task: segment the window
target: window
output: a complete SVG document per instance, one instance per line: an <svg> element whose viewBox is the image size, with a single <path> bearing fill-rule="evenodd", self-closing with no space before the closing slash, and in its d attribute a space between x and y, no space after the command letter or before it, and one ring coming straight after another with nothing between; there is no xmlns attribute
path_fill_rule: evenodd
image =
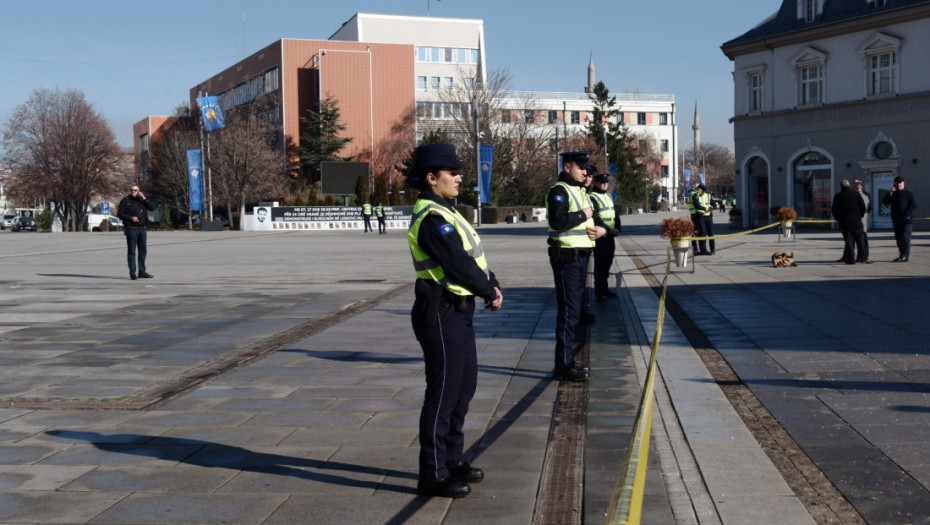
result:
<svg viewBox="0 0 930 525"><path fill-rule="evenodd" d="M474 88L474 79L472 78L465 78L465 87L470 90Z"/></svg>
<svg viewBox="0 0 930 525"><path fill-rule="evenodd" d="M869 56L869 67L870 84L869 93L870 96L892 94L897 92L897 53L893 52L888 52Z"/></svg>
<svg viewBox="0 0 930 525"><path fill-rule="evenodd" d="M819 104L823 103L823 86L822 65L812 65L799 68L799 105L803 106Z"/></svg>
<svg viewBox="0 0 930 525"><path fill-rule="evenodd" d="M139 137L140 147L140 152L146 152L150 150L150 137L147 133L143 134Z"/></svg>
<svg viewBox="0 0 930 525"><path fill-rule="evenodd" d="M511 121L511 114L510 110L506 109L503 109L501 113L501 122L506 123L510 123Z"/></svg>
<svg viewBox="0 0 930 525"><path fill-rule="evenodd" d="M448 63L452 63L453 61L453 57L454 49L452 48L443 48L443 61Z"/></svg>
<svg viewBox="0 0 930 525"><path fill-rule="evenodd" d="M431 118L431 106L429 103L421 102L416 102L417 118Z"/></svg>
<svg viewBox="0 0 930 525"><path fill-rule="evenodd" d="M438 119L443 118L443 104L435 101L432 105L432 114L433 118Z"/></svg>
<svg viewBox="0 0 930 525"><path fill-rule="evenodd" d="M432 62L440 62L440 56L442 49L443 48L439 48L433 47L428 49L430 49L430 54L429 61Z"/></svg>
<svg viewBox="0 0 930 525"><path fill-rule="evenodd" d="M661 142L661 151L664 152L668 152L669 150L669 141L666 139L662 139Z"/></svg>
<svg viewBox="0 0 930 525"><path fill-rule="evenodd" d="M470 59L469 63L476 64L478 63L478 50L476 49L471 49L470 52Z"/></svg>
<svg viewBox="0 0 930 525"><path fill-rule="evenodd" d="M763 95L762 72L754 72L749 74L748 80L749 82L749 112L759 112L763 110L762 103L763 105L762 97Z"/></svg>
<svg viewBox="0 0 930 525"><path fill-rule="evenodd" d="M830 182L832 173L832 163L828 157L818 151L812 151L801 156L794 164L794 201L793 206L799 215L806 218L831 219L831 204L833 193Z"/></svg>
<svg viewBox="0 0 930 525"><path fill-rule="evenodd" d="M554 124L558 123L558 111L551 110L549 111L548 112L548 123L550 124Z"/></svg>
<svg viewBox="0 0 930 525"><path fill-rule="evenodd" d="M637 115L637 121L638 125L646 125L646 113L644 112L638 112Z"/></svg>
<svg viewBox="0 0 930 525"><path fill-rule="evenodd" d="M887 159L892 157L894 153L894 147L891 143L884 141L877 143L873 148L873 156L878 159L883 160Z"/></svg>
<svg viewBox="0 0 930 525"><path fill-rule="evenodd" d="M448 91L451 91L453 88L453 81L452 77L444 77L443 80L443 88Z"/></svg>
<svg viewBox="0 0 930 525"><path fill-rule="evenodd" d="M801 5L803 18L805 22L813 22L816 17L818 10L818 0L802 0Z"/></svg>
<svg viewBox="0 0 930 525"><path fill-rule="evenodd" d="M425 76L417 76L416 89L418 90L425 91L427 88L427 77Z"/></svg>
<svg viewBox="0 0 930 525"><path fill-rule="evenodd" d="M415 49L416 57L417 61L422 62L427 62L427 54L428 48L424 47L416 47Z"/></svg>
<svg viewBox="0 0 930 525"><path fill-rule="evenodd" d="M458 49L456 50L457 54L457 62L460 63L467 63L467 50L465 49Z"/></svg>
<svg viewBox="0 0 930 525"><path fill-rule="evenodd" d="M580 124L580 112L578 111L572 111L570 116L571 120L571 124Z"/></svg>
<svg viewBox="0 0 930 525"><path fill-rule="evenodd" d="M669 175L669 166L667 165L662 165L661 168L661 174L662 178L667 178Z"/></svg>
<svg viewBox="0 0 930 525"><path fill-rule="evenodd" d="M431 89L435 91L438 91L440 87L440 77L431 77Z"/></svg>
<svg viewBox="0 0 930 525"><path fill-rule="evenodd" d="M666 113L659 113L659 125L668 125L668 114Z"/></svg>
<svg viewBox="0 0 930 525"><path fill-rule="evenodd" d="M622 112L618 112L617 115L617 123L624 124L625 122L625 114Z"/></svg>
<svg viewBox="0 0 930 525"><path fill-rule="evenodd" d="M531 124L535 122L534 110L525 110L524 113L524 122L528 124Z"/></svg>

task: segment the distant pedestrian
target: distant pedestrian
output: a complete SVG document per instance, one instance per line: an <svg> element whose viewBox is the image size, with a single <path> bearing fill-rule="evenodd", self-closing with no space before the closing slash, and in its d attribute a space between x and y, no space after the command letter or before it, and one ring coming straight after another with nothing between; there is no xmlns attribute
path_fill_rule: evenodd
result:
<svg viewBox="0 0 930 525"><path fill-rule="evenodd" d="M882 203L890 207L891 217L899 256L892 262L905 262L909 260L913 215L916 208L916 201L913 193L905 189L905 182L901 176L897 176L889 193L884 196Z"/></svg>
<svg viewBox="0 0 930 525"><path fill-rule="evenodd" d="M608 174L599 174L594 176L592 189L589 194L594 211L607 228L607 235L597 239L593 250L594 260L594 281L595 297L597 301L617 297L616 293L610 290L608 281L615 254L616 240L620 233L620 218L612 197L608 192L610 181Z"/></svg>
<svg viewBox="0 0 930 525"><path fill-rule="evenodd" d="M386 224L384 208L380 202L375 206L375 215L378 222L379 234L386 234Z"/></svg>
<svg viewBox="0 0 930 525"><path fill-rule="evenodd" d="M134 184L131 188L130 194L121 200L117 208L117 215L124 223L124 232L127 242L127 255L130 279L134 281L138 278L151 278L155 276L146 272L147 238L148 211L153 211L155 207L144 195L140 190L139 186Z"/></svg>
<svg viewBox="0 0 930 525"><path fill-rule="evenodd" d="M371 204L366 201L362 207L362 215L364 222L364 232L373 231L371 224L372 208Z"/></svg>
<svg viewBox="0 0 930 525"><path fill-rule="evenodd" d="M711 204L711 197L707 190L706 184L699 183L689 197L688 202L688 206L692 221L698 233L698 237L704 238L713 236L713 220L712 216L714 207ZM715 240L712 238L709 241L709 251L707 250L708 240L692 241L692 246L695 255L715 255Z"/></svg>
<svg viewBox="0 0 930 525"><path fill-rule="evenodd" d="M417 277L415 284L415 301L411 313L412 327L424 353L426 384L425 397L419 421L419 477L416 492L422 496L455 498L466 497L471 491L470 484L483 481L483 470L470 466L463 456L465 440L463 430L466 415L477 384L477 354L473 320L476 295L483 299L486 307L493 311L501 309L503 298L497 279L488 267L479 236L468 221L457 212L449 200L459 194L464 166L457 160L454 146L447 144L426 144L417 148L413 166L407 175L407 185L419 190L407 236Z"/></svg>
<svg viewBox="0 0 930 525"><path fill-rule="evenodd" d="M868 192L864 190L864 185L860 179L854 179L853 184L854 188L858 191L866 207L866 213L863 217L862 221L863 227L863 244L864 252L857 254L856 262L871 264L872 262L869 256L868 225L872 208L873 210L871 196Z"/></svg>
<svg viewBox="0 0 930 525"><path fill-rule="evenodd" d="M849 181L844 179L841 183L841 191L834 196L831 209L832 215L837 222L845 243L844 256L840 261L849 264L855 264L854 254L864 252L862 233L862 219L865 214L865 204L860 194L852 188Z"/></svg>

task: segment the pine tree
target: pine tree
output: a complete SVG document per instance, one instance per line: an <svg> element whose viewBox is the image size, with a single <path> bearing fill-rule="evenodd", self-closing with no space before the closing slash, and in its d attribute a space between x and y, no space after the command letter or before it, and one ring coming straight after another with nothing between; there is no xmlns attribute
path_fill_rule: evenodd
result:
<svg viewBox="0 0 930 525"><path fill-rule="evenodd" d="M591 95L595 105L592 114L592 120L588 126L588 134L607 154L608 162L616 164L617 174L617 201L627 203L646 203L649 192L649 185L646 175L645 165L640 161L637 140L623 122L613 118L620 114L616 107L616 97L612 96L603 82L597 82Z"/></svg>
<svg viewBox="0 0 930 525"><path fill-rule="evenodd" d="M318 111L309 110L309 117L302 117L301 121L305 131L301 136L301 145L296 148L303 171L311 182L320 181L321 163L328 161L350 161L352 157L340 157L338 154L353 138L339 136L346 127L340 121L340 113L337 101L331 96L322 101Z"/></svg>

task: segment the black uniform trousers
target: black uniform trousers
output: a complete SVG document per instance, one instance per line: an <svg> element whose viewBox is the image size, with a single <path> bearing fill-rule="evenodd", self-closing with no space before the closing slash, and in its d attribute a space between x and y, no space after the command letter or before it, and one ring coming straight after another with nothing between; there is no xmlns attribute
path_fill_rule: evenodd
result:
<svg viewBox="0 0 930 525"><path fill-rule="evenodd" d="M861 227L854 229L841 229L845 245L844 246L844 258L851 263L857 261L855 254L857 253L861 255L865 253L864 235Z"/></svg>
<svg viewBox="0 0 930 525"><path fill-rule="evenodd" d="M475 304L473 295L457 301L445 293L439 307L437 318L432 325L420 315L412 315L413 329L424 353L426 384L425 398L419 421L419 478L432 481L446 478L449 474L448 465L453 465L463 461L464 439L463 427L468 408L477 386L477 367L476 344L473 323ZM423 311L415 302L413 312Z"/></svg>
<svg viewBox="0 0 930 525"><path fill-rule="evenodd" d="M589 262L589 254L573 250L549 247L550 262L553 272L557 302L558 306L556 324L555 369L564 370L572 366L574 362L573 346L583 310L585 289Z"/></svg>
<svg viewBox="0 0 930 525"><path fill-rule="evenodd" d="M386 233L386 218L382 216L381 217L377 217L378 226L380 235L381 234Z"/></svg>
<svg viewBox="0 0 930 525"><path fill-rule="evenodd" d="M364 225L364 232L374 231L373 230L371 224L371 215L363 215Z"/></svg>
<svg viewBox="0 0 930 525"><path fill-rule="evenodd" d="M713 218L709 215L704 215L700 213L691 214L692 221L698 233L697 237L708 237L713 236ZM707 240L701 240L699 241L692 241L692 247L695 254L703 252L707 252ZM710 248L710 252L715 252L715 240L710 238L709 242Z"/></svg>
<svg viewBox="0 0 930 525"><path fill-rule="evenodd" d="M593 253L594 257L594 287L596 295L605 295L609 290L608 280L615 253L616 243L614 238L607 235L595 240L595 245Z"/></svg>

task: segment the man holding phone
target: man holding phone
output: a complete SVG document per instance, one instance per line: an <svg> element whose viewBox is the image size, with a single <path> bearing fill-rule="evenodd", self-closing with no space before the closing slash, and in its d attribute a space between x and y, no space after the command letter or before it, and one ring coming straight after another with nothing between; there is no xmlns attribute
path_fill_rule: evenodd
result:
<svg viewBox="0 0 930 525"><path fill-rule="evenodd" d="M885 195L882 201L884 205L889 205L895 237L900 256L891 262L908 262L913 222L913 213L916 208L916 201L912 192L905 189L905 183L901 175L894 178L893 185L889 193Z"/></svg>

